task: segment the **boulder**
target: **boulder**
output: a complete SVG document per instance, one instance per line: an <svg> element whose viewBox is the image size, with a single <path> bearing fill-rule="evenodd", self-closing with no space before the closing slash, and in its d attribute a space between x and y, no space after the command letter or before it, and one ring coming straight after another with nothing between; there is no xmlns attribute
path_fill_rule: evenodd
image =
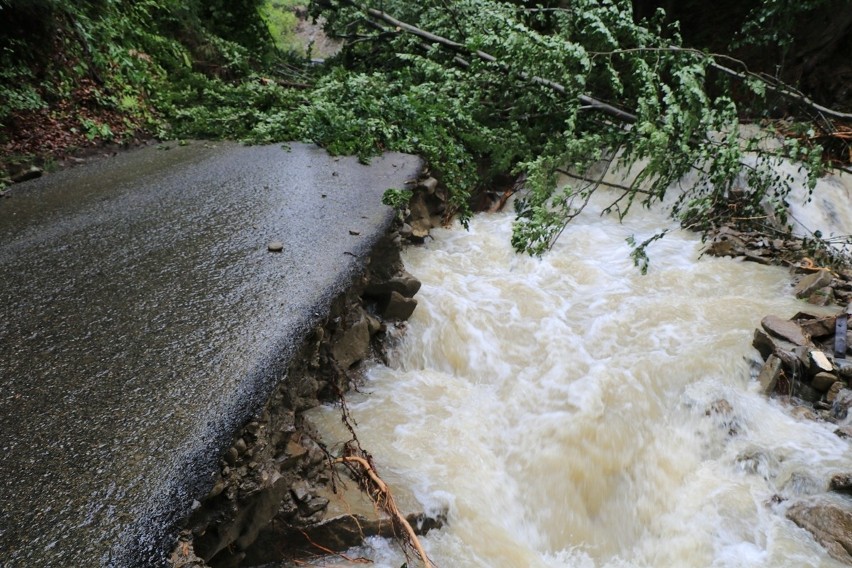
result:
<svg viewBox="0 0 852 568"><path fill-rule="evenodd" d="M832 403L836 400L837 396L841 389L845 388L846 384L842 381L838 380L830 386L826 394L826 400L828 403Z"/></svg>
<svg viewBox="0 0 852 568"><path fill-rule="evenodd" d="M827 392L836 381L837 383L837 376L831 373L825 372L819 372L812 378L811 385L813 388L821 392Z"/></svg>
<svg viewBox="0 0 852 568"><path fill-rule="evenodd" d="M389 320L407 320L412 314L417 305L417 300L413 298L407 298L393 290L387 299L381 311L382 317Z"/></svg>
<svg viewBox="0 0 852 568"><path fill-rule="evenodd" d="M421 181L418 185L418 187L430 195L434 194L438 186L438 180L433 177L429 177Z"/></svg>
<svg viewBox="0 0 852 568"><path fill-rule="evenodd" d="M794 385L794 392L798 397L807 402L814 403L818 401L822 398L822 392L805 383L797 381Z"/></svg>
<svg viewBox="0 0 852 568"><path fill-rule="evenodd" d="M805 334L815 339L820 339L834 335L836 323L836 316L822 317L817 316L803 312L799 312L792 319L796 322Z"/></svg>
<svg viewBox="0 0 852 568"><path fill-rule="evenodd" d="M839 376L843 379L848 380L852 379L852 360L842 359L836 359L836 363Z"/></svg>
<svg viewBox="0 0 852 568"><path fill-rule="evenodd" d="M758 378L761 388L761 392L766 395L771 394L775 389L778 379L782 372L782 362L776 355L770 355L761 370Z"/></svg>
<svg viewBox="0 0 852 568"><path fill-rule="evenodd" d="M412 228L412 236L418 238L424 238L429 235L429 232L432 227L430 211L426 203L422 192L416 192L409 203L409 207L410 213L407 222Z"/></svg>
<svg viewBox="0 0 852 568"><path fill-rule="evenodd" d="M832 304L835 300L835 296L833 288L830 286L826 286L819 289L812 293L808 298L808 303L817 306L827 306Z"/></svg>
<svg viewBox="0 0 852 568"><path fill-rule="evenodd" d="M799 364L799 359L795 353L796 345L787 341L770 336L768 333L758 328L754 334L753 345L760 353L765 361L771 355L775 355L781 360L785 367L792 368Z"/></svg>
<svg viewBox="0 0 852 568"><path fill-rule="evenodd" d="M810 366L816 373L823 372L829 372L833 371L833 366L831 362L825 354L825 353L819 350L811 350L808 354Z"/></svg>
<svg viewBox="0 0 852 568"><path fill-rule="evenodd" d="M368 296L384 296L388 295L392 292L396 292L407 298L411 298L418 292L421 287L421 282L416 278L406 271L404 271L383 282L370 282L365 290L364 294Z"/></svg>
<svg viewBox="0 0 852 568"><path fill-rule="evenodd" d="M746 245L744 241L738 236L731 234L721 234L714 239L706 251L713 256L721 257L726 256L741 256L745 254Z"/></svg>
<svg viewBox="0 0 852 568"><path fill-rule="evenodd" d="M332 355L342 368L346 369L358 361L362 360L368 354L370 343L369 321L365 315L361 313L361 316L350 328L346 330L334 344L332 348Z"/></svg>
<svg viewBox="0 0 852 568"><path fill-rule="evenodd" d="M11 180L15 183L19 183L37 178L43 176L43 170L34 165L12 176Z"/></svg>
<svg viewBox="0 0 852 568"><path fill-rule="evenodd" d="M795 321L786 320L776 316L771 315L764 317L761 321L761 325L765 331L774 336L799 346L807 345L811 339L805 334L800 326Z"/></svg>
<svg viewBox="0 0 852 568"><path fill-rule="evenodd" d="M831 412L833 417L838 420L842 420L847 419L849 407L852 406L852 390L842 388L837 394L833 403Z"/></svg>
<svg viewBox="0 0 852 568"><path fill-rule="evenodd" d="M787 512L787 517L797 525L810 532L819 543L826 549L830 556L842 562L852 565L852 511L849 507L830 501L819 501L817 502L802 502L794 504Z"/></svg>
<svg viewBox="0 0 852 568"><path fill-rule="evenodd" d="M299 555L299 551L315 554L320 546L328 551L341 552L351 547L361 545L365 538L372 536L395 537L395 527L390 517L357 487L354 482L339 482L333 487L327 486L318 488L315 493L306 494L304 502L308 504L319 502L326 504L319 519L305 526L294 527L288 522L270 523L259 533L255 542L247 551L244 565L255 566L270 563L277 565L289 555ZM433 529L440 528L446 521L446 509L432 514L421 512L409 514L405 517L417 535L423 535ZM411 498L404 495L396 495L397 504L411 502Z"/></svg>
<svg viewBox="0 0 852 568"><path fill-rule="evenodd" d="M832 278L830 271L822 269L803 277L797 284L794 289L794 293L799 298L809 298L815 292L831 284Z"/></svg>
<svg viewBox="0 0 852 568"><path fill-rule="evenodd" d="M829 485L829 490L838 492L847 493L852 492L852 473L848 473L835 474L831 479Z"/></svg>

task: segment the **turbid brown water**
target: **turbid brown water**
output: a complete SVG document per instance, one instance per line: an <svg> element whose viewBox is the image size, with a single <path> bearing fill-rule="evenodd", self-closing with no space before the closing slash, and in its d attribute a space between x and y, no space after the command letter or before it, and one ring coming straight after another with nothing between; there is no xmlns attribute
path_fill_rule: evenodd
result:
<svg viewBox="0 0 852 568"><path fill-rule="evenodd" d="M270 392L306 331L322 316L332 298L346 287L393 214L379 202L382 192L416 175L421 164L414 156L385 155L366 168L352 159L335 159L313 146L294 144L289 148L196 143L166 151L148 148L16 186L0 204L0 430L0 566L150 566L161 561L178 522L208 485L221 449ZM268 243L280 240L284 251L269 252Z"/></svg>

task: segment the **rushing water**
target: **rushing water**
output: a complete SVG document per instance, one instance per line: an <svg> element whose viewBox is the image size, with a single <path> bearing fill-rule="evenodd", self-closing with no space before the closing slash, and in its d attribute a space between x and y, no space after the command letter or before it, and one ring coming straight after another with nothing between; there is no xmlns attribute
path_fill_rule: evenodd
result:
<svg viewBox="0 0 852 568"><path fill-rule="evenodd" d="M650 272L644 277L631 263L626 237L646 238L668 223L662 214L647 212L629 217L623 225L590 209L567 228L554 250L540 259L513 254L509 242L512 216L508 213L477 216L468 232L458 228L434 231L435 240L405 253L407 269L423 281L416 312L394 354L392 368L374 367L360 393L351 393L349 402L363 446L376 456L381 474L394 486L408 488L426 510L449 509L448 525L422 539L425 548L438 567L581 567L836 566L813 538L785 518L785 509L798 498L825 490L830 474L852 470L849 443L832 434L832 426L793 418L789 408L756 392L754 352L750 345L753 331L765 314L789 317L805 306L791 297L788 271L732 260L699 257L702 246L696 235L676 231L650 247ZM381 540L355 552L372 558L379 567L398 568L405 559L397 549ZM327 432L341 436L337 410L328 408L315 415Z"/></svg>

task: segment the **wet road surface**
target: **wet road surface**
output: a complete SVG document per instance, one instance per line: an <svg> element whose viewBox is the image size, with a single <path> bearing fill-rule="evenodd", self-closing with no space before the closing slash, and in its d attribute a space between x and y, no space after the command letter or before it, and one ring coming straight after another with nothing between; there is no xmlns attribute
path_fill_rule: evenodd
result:
<svg viewBox="0 0 852 568"><path fill-rule="evenodd" d="M307 145L243 147L233 143L194 144L165 150L149 147L17 185L0 204L0 510L0 565L5 567L152 566L161 561L178 522L209 485L218 456L236 430L263 402L302 338L326 310L331 299L344 289L392 218L392 211L379 203L382 192L418 175L420 161L398 153L376 158L370 168ZM285 250L276 254L266 249L270 241L282 241Z"/></svg>

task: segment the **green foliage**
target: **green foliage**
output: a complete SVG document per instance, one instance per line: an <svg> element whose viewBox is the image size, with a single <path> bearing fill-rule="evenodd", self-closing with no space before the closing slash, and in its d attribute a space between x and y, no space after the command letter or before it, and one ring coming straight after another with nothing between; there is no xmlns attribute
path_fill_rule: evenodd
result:
<svg viewBox="0 0 852 568"><path fill-rule="evenodd" d="M269 60L274 48L258 11L262 0L92 0L85 2L66 0L4 0L0 5L4 26L0 31L0 126L17 113L41 108L62 100L119 111L135 122L154 125L158 120L151 101L194 72L214 78L223 77L233 79L249 75L263 62ZM84 125L86 132L98 138L110 138L112 134L103 129Z"/></svg>
<svg viewBox="0 0 852 568"><path fill-rule="evenodd" d="M384 193L382 199L382 203L395 209L400 210L404 209L408 204L414 193L410 190L394 188L389 188Z"/></svg>
<svg viewBox="0 0 852 568"><path fill-rule="evenodd" d="M713 56L680 48L676 30L663 28L661 14L652 21L634 22L630 3L623 0L574 0L567 9L542 9L493 0L429 1L417 3L386 0L379 2L321 2L317 13L328 20L329 28L353 40L341 59L346 70L336 69L319 82L304 125L310 138L337 152L356 153L362 158L388 148L423 154L449 190L453 201L462 212L471 193L492 183L495 175L511 171L526 174L525 192L516 203L517 218L512 241L516 249L539 255L553 245L567 223L581 210L598 184L569 185L557 191L557 171L569 170L581 175L602 159L616 157L620 167L639 166L639 173L609 208L624 216L636 202L646 206L664 199L675 184L686 182L672 199L672 214L686 226L707 231L731 216L730 203L735 192L737 217L765 219L764 204L768 202L781 214L791 181L776 174L773 166L781 155L807 162L812 185L821 171L817 166L821 148L792 142L773 155L763 151L751 158L758 145L744 146L738 131L739 110L728 92L727 78L716 73ZM453 50L404 32L380 18L364 16L368 7L382 10L407 23L455 42ZM631 123L591 107L582 95L613 102L636 118ZM759 95L765 92L765 84L751 77L747 88ZM637 261L641 264L647 243L636 243Z"/></svg>
<svg viewBox="0 0 852 568"><path fill-rule="evenodd" d="M280 51L301 51L300 46L294 39L297 22L297 18L293 11L294 7L303 3L299 0L265 0L260 8L261 15L268 29L273 42Z"/></svg>

